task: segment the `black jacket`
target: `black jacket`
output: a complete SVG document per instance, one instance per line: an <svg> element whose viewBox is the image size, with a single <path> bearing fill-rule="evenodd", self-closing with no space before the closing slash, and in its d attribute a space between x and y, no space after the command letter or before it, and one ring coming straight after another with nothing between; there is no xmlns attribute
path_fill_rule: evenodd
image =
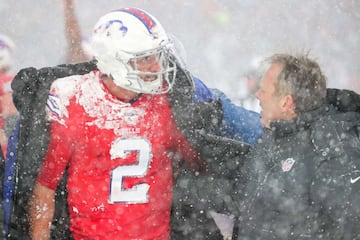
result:
<svg viewBox="0 0 360 240"><path fill-rule="evenodd" d="M360 239L360 179L360 141L359 136L360 114L355 112L342 113L335 111L330 107L325 106L319 109L301 115L290 121L281 121L271 124L271 130L267 129L248 157L248 159L242 168L236 192L239 211L239 230L238 239L244 240L269 239L337 239Z"/></svg>
<svg viewBox="0 0 360 240"><path fill-rule="evenodd" d="M223 137L206 134L202 140L202 146L198 148L202 156L206 162L206 169L202 172L195 172L184 169L177 175L173 191L173 202L171 220L171 240L178 240L189 239L194 240L214 240L223 239L219 228L210 214L210 210L230 215L234 213L235 209L233 201L231 197L234 189L238 172L244 161L245 157L251 146L244 143Z"/></svg>
<svg viewBox="0 0 360 240"><path fill-rule="evenodd" d="M209 209L220 213L231 214L235 214L238 210L238 204L242 196L238 188L245 183L241 180L243 176L239 173L243 165L246 161L246 155L252 147L241 142L223 137L214 136L208 133L203 135L202 141L198 141L198 148L207 164L206 172L199 173L184 170L178 175L174 190L173 210L171 219L172 235L172 239L197 239L201 240L206 239L223 239L217 226L209 213ZM360 111L360 95L348 90L327 89L327 102L341 112ZM233 119L233 121L242 121L239 119ZM237 227L235 226L234 232L237 232Z"/></svg>
<svg viewBox="0 0 360 240"><path fill-rule="evenodd" d="M97 68L93 62L70 65L61 65L51 68L45 68L39 69L31 68L23 69L17 74L12 82L13 96L14 103L20 114L19 125L20 123L17 151L17 161L15 169L15 184L13 192L13 203L9 229L9 234L8 239L30 239L28 232L29 226L27 212L27 208L35 181L44 156L46 152L48 141L48 126L45 116L45 107L50 87L52 83L55 79L77 74L85 74ZM60 184L56 192L56 206L62 206L56 208L53 225L56 230L52 232L52 239L68 239L69 237L67 226L69 220L67 216L67 206L65 186L65 177Z"/></svg>

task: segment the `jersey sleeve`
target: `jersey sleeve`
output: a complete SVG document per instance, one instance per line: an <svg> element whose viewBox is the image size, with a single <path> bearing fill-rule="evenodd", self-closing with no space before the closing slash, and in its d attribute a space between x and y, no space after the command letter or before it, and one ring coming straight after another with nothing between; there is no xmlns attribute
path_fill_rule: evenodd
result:
<svg viewBox="0 0 360 240"><path fill-rule="evenodd" d="M61 79L60 85L56 80L51 88L48 98L46 108L48 120L50 123L50 139L48 149L46 154L40 171L37 180L37 182L44 186L55 190L62 177L64 171L70 158L74 143L70 140L71 132L67 124L68 114L67 107L69 104L69 99L60 95L63 83L66 81Z"/></svg>
<svg viewBox="0 0 360 240"><path fill-rule="evenodd" d="M72 144L65 134L67 130L66 126L63 125L57 122L52 122L51 127L50 134L50 143L41 168L37 180L37 182L44 186L49 188L55 190L62 177L64 171L66 167L71 154L72 148Z"/></svg>
<svg viewBox="0 0 360 240"><path fill-rule="evenodd" d="M72 92L74 91L75 85L72 83L75 81L71 81L67 78L63 78L57 80L52 84L48 97L46 105L46 109L47 117L50 122L52 121L56 121L62 124L65 124L65 118L66 120L69 116L67 109L67 105L68 106L70 102L69 98L73 95ZM70 90L68 90L66 85L71 86Z"/></svg>

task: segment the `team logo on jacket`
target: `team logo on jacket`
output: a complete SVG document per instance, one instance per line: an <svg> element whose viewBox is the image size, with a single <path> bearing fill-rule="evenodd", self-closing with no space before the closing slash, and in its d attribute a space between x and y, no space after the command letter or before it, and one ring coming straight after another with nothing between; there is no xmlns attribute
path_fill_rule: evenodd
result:
<svg viewBox="0 0 360 240"><path fill-rule="evenodd" d="M286 172L290 171L295 163L295 160L293 158L289 158L287 159L282 161L282 168L283 172Z"/></svg>

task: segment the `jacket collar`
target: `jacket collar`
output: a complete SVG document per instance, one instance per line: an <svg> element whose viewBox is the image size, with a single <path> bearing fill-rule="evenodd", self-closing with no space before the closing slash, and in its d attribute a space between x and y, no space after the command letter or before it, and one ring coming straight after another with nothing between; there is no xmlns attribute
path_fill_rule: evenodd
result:
<svg viewBox="0 0 360 240"><path fill-rule="evenodd" d="M307 129L311 126L313 122L332 111L333 111L333 107L326 105L324 105L320 107L311 111L306 112L298 114L297 117L294 118L290 120L285 121L283 120L271 123L270 126L270 130L274 135L275 138L280 138L291 134L297 132L302 131Z"/></svg>

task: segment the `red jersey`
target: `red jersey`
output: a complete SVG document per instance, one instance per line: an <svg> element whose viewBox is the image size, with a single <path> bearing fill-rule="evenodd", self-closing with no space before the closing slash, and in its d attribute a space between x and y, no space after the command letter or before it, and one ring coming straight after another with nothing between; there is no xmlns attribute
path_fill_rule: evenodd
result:
<svg viewBox="0 0 360 240"><path fill-rule="evenodd" d="M55 81L52 87L47 104L51 121L51 136L48 151L37 181L42 185L52 189L56 188L65 168L69 164L68 172L69 176L67 183L72 235L76 239L169 239L170 229L169 225L173 182L172 175L171 152L181 152L185 160L198 161L198 156L189 144L184 138L174 122L167 95L143 95L133 103L124 103L113 96L102 83L98 71L82 76L75 76Z"/></svg>
<svg viewBox="0 0 360 240"><path fill-rule="evenodd" d="M5 120L3 114L3 100L2 96L3 96L7 93L12 93L11 84L11 82L14 76L9 74L3 74L1 75L0 76L0 115L1 113L0 122L0 128L4 128L5 122Z"/></svg>

